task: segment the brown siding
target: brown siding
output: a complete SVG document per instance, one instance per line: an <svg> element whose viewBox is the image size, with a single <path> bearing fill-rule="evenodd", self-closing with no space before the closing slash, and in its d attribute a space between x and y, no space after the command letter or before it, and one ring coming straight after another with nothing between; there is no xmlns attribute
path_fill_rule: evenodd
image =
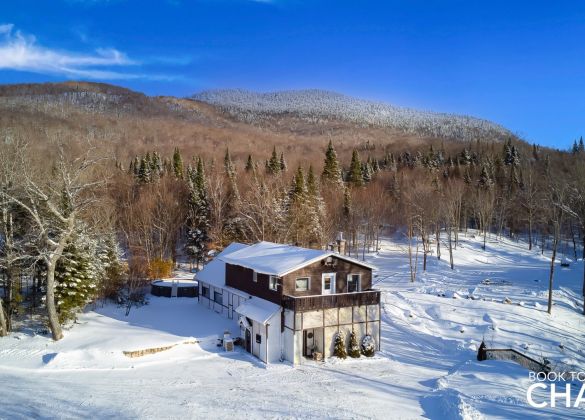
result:
<svg viewBox="0 0 585 420"><path fill-rule="evenodd" d="M278 285L278 291L269 290L269 276L265 274L257 273L257 282L253 282L253 270L243 267L226 263L226 285L238 289L255 296L271 301L280 305L282 293L282 286Z"/></svg>
<svg viewBox="0 0 585 420"><path fill-rule="evenodd" d="M367 290L371 288L372 282L372 273L371 269L334 257L334 267L324 264L324 260L317 262L302 268L284 276L282 280L283 286L282 294L296 296L320 295L322 292L322 274L327 273L336 273L336 293L342 293L347 292L347 274L361 274L361 290ZM299 292L295 291L295 280L299 277L310 277L310 281L309 290L305 292Z"/></svg>

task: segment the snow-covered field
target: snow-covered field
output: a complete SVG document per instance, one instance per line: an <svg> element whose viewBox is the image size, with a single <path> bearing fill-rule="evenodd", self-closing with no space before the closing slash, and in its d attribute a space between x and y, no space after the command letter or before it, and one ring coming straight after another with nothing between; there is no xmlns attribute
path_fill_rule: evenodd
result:
<svg viewBox="0 0 585 420"><path fill-rule="evenodd" d="M266 366L240 349L228 354L216 346L216 337L233 323L198 305L196 299L173 299L150 297L150 303L124 317L124 309L108 306L88 311L60 342L54 343L47 337L19 331L0 341L0 418L106 418L220 418L240 416L245 418L322 417L347 418L570 418L585 417L585 402L578 408L562 407L538 409L528 406L525 391L531 383L526 369L510 362L476 362L476 349L483 337L489 347L511 347L536 358L547 357L556 365L561 362L585 371L585 318L581 313L582 261L557 271L552 317L546 313L548 259L537 250L529 252L523 243L488 241L487 251L481 250L481 239L463 237L455 256L455 271L448 268L446 251L441 262L431 256L427 273L420 271L416 283L410 283L407 257L401 244L384 240L380 253L368 259L380 268L375 286L383 290L382 350L373 359L314 361L295 368L284 363ZM178 344L163 352L138 358L127 358L122 352ZM543 391L534 394L538 402L548 399Z"/></svg>

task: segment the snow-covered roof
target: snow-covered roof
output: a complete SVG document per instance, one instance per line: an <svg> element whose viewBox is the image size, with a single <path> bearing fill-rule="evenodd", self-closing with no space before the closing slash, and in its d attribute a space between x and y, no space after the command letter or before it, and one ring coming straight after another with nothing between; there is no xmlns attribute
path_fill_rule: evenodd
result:
<svg viewBox="0 0 585 420"><path fill-rule="evenodd" d="M219 258L226 256L232 253L248 247L248 245L235 242L233 242L220 253L214 259L204 266L202 270L195 274L195 279L205 282L217 287L226 288L225 281L225 262Z"/></svg>
<svg viewBox="0 0 585 420"><path fill-rule="evenodd" d="M289 245L262 241L234 252L224 255L220 255L217 257L227 263L241 266L252 269L257 272L271 275L282 276L299 269L305 266L331 256L362 266L372 269L377 269L373 265L330 251L319 250L303 248Z"/></svg>
<svg viewBox="0 0 585 420"><path fill-rule="evenodd" d="M276 304L257 297L253 297L241 303L236 309L236 312L257 322L264 324L266 324L273 315L280 311L280 306Z"/></svg>

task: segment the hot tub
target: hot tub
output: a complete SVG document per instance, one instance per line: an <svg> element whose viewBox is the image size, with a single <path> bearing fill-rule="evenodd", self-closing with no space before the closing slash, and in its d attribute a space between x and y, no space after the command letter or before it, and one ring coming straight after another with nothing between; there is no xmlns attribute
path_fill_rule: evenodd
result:
<svg viewBox="0 0 585 420"><path fill-rule="evenodd" d="M168 297L185 297L194 298L198 296L198 282L193 280L183 279L168 279L164 280L156 280L151 283L151 294L155 296Z"/></svg>

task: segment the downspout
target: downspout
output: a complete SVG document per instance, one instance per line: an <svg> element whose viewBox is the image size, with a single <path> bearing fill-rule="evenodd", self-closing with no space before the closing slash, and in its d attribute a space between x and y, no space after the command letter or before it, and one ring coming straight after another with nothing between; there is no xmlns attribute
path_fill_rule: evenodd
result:
<svg viewBox="0 0 585 420"><path fill-rule="evenodd" d="M268 327L271 325L267 323L266 325L265 323L265 334L266 338L265 349L266 347L265 358L266 358L265 363L268 364Z"/></svg>

